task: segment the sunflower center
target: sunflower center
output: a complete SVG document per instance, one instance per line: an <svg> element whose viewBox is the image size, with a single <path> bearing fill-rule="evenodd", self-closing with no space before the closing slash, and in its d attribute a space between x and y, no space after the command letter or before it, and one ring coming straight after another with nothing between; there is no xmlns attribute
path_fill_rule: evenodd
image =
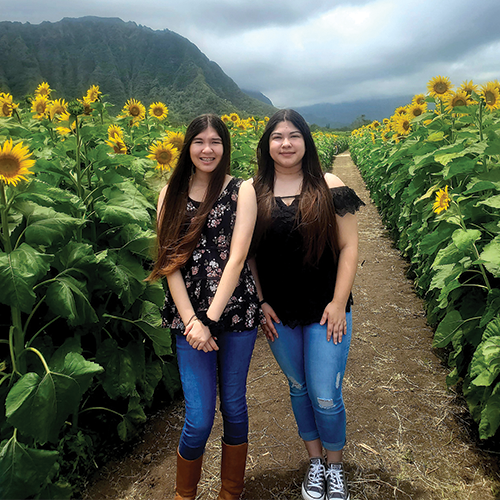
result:
<svg viewBox="0 0 500 500"><path fill-rule="evenodd" d="M420 116L422 113L422 109L420 108L415 108L413 112L413 114L416 118L416 116Z"/></svg>
<svg viewBox="0 0 500 500"><path fill-rule="evenodd" d="M162 151L157 155L157 159L158 163L164 164L168 164L171 161L172 157L171 153L168 151Z"/></svg>
<svg viewBox="0 0 500 500"><path fill-rule="evenodd" d="M461 106L467 106L467 103L463 98L459 98L455 100L453 104L454 107Z"/></svg>
<svg viewBox="0 0 500 500"><path fill-rule="evenodd" d="M5 102L2 107L2 114L5 116L10 116L11 112L11 108L10 104L9 104Z"/></svg>
<svg viewBox="0 0 500 500"><path fill-rule="evenodd" d="M496 102L496 97L494 92L490 91L486 91L484 95L485 97L486 103L489 105L494 105Z"/></svg>
<svg viewBox="0 0 500 500"><path fill-rule="evenodd" d="M403 121L402 125L405 131L408 131L410 129L410 125L409 121L405 120L406 121Z"/></svg>
<svg viewBox="0 0 500 500"><path fill-rule="evenodd" d="M153 112L155 116L162 116L163 114L163 110L161 108L157 107L158 108L154 108Z"/></svg>
<svg viewBox="0 0 500 500"><path fill-rule="evenodd" d="M438 94L445 94L448 90L448 85L444 82L437 82L434 86L434 91Z"/></svg>
<svg viewBox="0 0 500 500"><path fill-rule="evenodd" d="M43 114L45 111L45 107L46 107L44 103L38 103L36 107L37 114Z"/></svg>
<svg viewBox="0 0 500 500"><path fill-rule="evenodd" d="M135 117L140 115L140 111L139 107L135 106L131 106L129 111L131 116L133 116Z"/></svg>
<svg viewBox="0 0 500 500"><path fill-rule="evenodd" d="M11 177L15 177L18 173L20 169L20 165L19 161L14 158L7 156L0 158L0 174L7 178Z"/></svg>

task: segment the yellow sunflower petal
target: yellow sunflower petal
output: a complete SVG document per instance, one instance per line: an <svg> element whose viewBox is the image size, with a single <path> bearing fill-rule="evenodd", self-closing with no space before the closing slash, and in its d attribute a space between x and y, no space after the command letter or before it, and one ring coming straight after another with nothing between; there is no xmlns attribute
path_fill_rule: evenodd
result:
<svg viewBox="0 0 500 500"><path fill-rule="evenodd" d="M8 139L0 149L0 180L7 184L15 185L21 180L27 180L26 175L34 174L30 169L35 164L35 160L29 159L32 154L27 146L23 146L22 141L14 146L12 139Z"/></svg>

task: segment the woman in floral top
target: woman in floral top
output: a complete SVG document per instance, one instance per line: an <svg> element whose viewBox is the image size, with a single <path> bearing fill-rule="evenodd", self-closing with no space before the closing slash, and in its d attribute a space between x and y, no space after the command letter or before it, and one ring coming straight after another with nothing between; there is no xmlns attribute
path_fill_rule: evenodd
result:
<svg viewBox="0 0 500 500"><path fill-rule="evenodd" d="M256 197L252 184L230 176L230 135L225 125L216 115L202 115L191 122L186 131L185 140L178 162L168 184L160 193L158 204L158 257L150 279L166 276L168 284L162 323L176 333L177 358L185 400L186 414L177 455L176 499L194 499L201 471L203 453L214 421L218 377L221 411L224 423L222 453L220 500L237 499L242 492L248 441L248 417L246 399L246 379L257 332L259 306L255 283L246 259L256 219Z"/></svg>

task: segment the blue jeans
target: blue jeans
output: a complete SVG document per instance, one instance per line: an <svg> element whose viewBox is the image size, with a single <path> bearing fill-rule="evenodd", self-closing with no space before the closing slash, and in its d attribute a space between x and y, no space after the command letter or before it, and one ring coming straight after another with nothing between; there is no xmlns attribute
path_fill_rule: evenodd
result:
<svg viewBox="0 0 500 500"><path fill-rule="evenodd" d="M239 445L248 441L248 415L246 399L246 383L249 366L257 334L257 329L241 332L226 332L217 336L218 351L204 352L192 348L183 335L176 335L177 356L182 386L184 394L186 414L179 445L179 454L187 460L194 460L200 457L203 453L212 428L215 414L217 387L217 371L219 385L220 407L223 419L223 439L226 444Z"/></svg>
<svg viewBox="0 0 500 500"><path fill-rule="evenodd" d="M295 416L300 437L306 441L320 439L324 448L330 451L339 451L343 449L346 439L346 416L342 393L342 383L347 361L352 331L352 313L346 313L347 333L343 337L342 342L337 344L326 340L327 325L313 324L294 328L274 323L279 336L274 342L269 342L273 354L289 382L292 408Z"/></svg>

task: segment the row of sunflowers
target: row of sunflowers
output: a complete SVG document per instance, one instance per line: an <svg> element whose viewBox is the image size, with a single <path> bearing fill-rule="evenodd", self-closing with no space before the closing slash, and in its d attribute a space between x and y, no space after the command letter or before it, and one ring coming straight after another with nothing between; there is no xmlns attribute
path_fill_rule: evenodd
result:
<svg viewBox="0 0 500 500"><path fill-rule="evenodd" d="M447 378L448 385L461 387L471 413L479 428L481 439L493 438L500 426L500 284L500 83L494 80L479 86L467 80L455 90L449 78L438 76L429 81L426 94L415 95L410 105L397 108L393 116L353 131L350 141L351 153L371 192L372 197L403 254L410 262L409 272L415 280L416 290L426 299L428 323L436 327L433 346L446 355L451 371Z"/></svg>
<svg viewBox="0 0 500 500"><path fill-rule="evenodd" d="M97 85L90 87L82 98L69 101L53 98L54 92L46 82L39 85L31 99L16 103L11 94L0 93L0 407L0 498L78 498L80 489L114 436L126 441L134 437L146 418L147 409L173 398L181 387L169 332L161 327L160 311L164 298L163 284L147 282L155 239L156 198L182 148L185 127L169 127L167 105L154 101L148 109L139 101L130 98L116 118L109 115L110 106ZM255 148L267 119L241 118L235 112L224 117L232 136L232 174L249 178L255 171ZM335 135L317 134L318 147L326 165L339 147Z"/></svg>

